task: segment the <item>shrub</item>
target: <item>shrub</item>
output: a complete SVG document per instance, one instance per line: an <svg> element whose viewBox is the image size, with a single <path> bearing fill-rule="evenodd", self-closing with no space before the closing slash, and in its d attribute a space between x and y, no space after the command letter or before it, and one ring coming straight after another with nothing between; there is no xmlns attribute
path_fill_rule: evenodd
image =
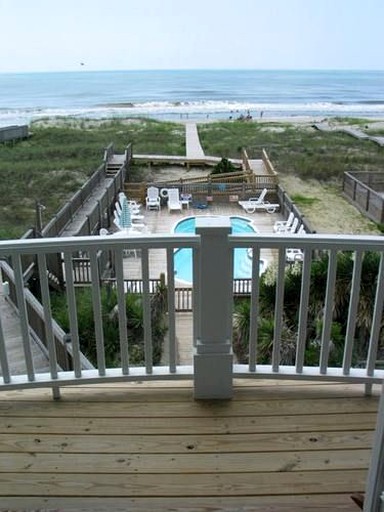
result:
<svg viewBox="0 0 384 512"><path fill-rule="evenodd" d="M121 362L119 328L116 291L108 284L101 287L101 299L105 357L107 367L119 367ZM145 364L144 334L143 321L143 295L127 293L126 301L127 333L130 365L141 366ZM80 347L82 351L93 364L97 364L96 340L91 288L86 288L76 289L76 299ZM164 338L168 329L166 321L164 298L166 294L166 287L164 283L151 298L151 318L153 354L152 362L155 366L161 362ZM70 331L66 295L55 293L52 297L52 312L55 319L65 331Z"/></svg>

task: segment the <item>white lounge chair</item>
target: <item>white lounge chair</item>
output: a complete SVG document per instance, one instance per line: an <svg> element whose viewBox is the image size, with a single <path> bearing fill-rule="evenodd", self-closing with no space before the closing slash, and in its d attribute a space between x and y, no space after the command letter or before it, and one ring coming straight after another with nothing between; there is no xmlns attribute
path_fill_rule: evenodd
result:
<svg viewBox="0 0 384 512"><path fill-rule="evenodd" d="M295 217L291 226L287 227L286 228L276 232L278 234L284 235L289 234L295 234L299 223L299 219L296 217Z"/></svg>
<svg viewBox="0 0 384 512"><path fill-rule="evenodd" d="M301 234L306 234L305 228L303 223L302 225L301 223L301 225L298 230L296 234L298 235Z"/></svg>
<svg viewBox="0 0 384 512"><path fill-rule="evenodd" d="M146 204L146 209L149 210L153 209L160 210L160 200L159 189L156 187L150 187L147 189Z"/></svg>
<svg viewBox="0 0 384 512"><path fill-rule="evenodd" d="M131 227L125 227L121 225L119 217L114 216L116 217L113 219L113 223L114 223L118 230L118 231L143 232L143 231L148 232L148 228L146 224L140 223L132 223Z"/></svg>
<svg viewBox="0 0 384 512"><path fill-rule="evenodd" d="M139 214L141 206L140 204L133 200L129 200L123 191L118 194L118 205L119 203L122 208L124 202L128 202L127 203L130 208L132 213L137 214Z"/></svg>
<svg viewBox="0 0 384 512"><path fill-rule="evenodd" d="M168 189L168 204L167 202L169 212L176 210L181 211L182 209L182 204L180 200L179 194L179 190L176 188L171 188L173 189Z"/></svg>
<svg viewBox="0 0 384 512"><path fill-rule="evenodd" d="M280 231L284 231L284 229L289 228L292 224L294 220L295 216L293 212L290 212L289 216L288 216L287 220L283 221L276 221L274 224L273 230L275 233Z"/></svg>
<svg viewBox="0 0 384 512"><path fill-rule="evenodd" d="M261 211L263 210L269 213L273 213L279 208L280 204L272 204L264 199L267 193L267 189L265 187L258 198L251 198L246 201L239 201L238 203L247 213L251 214L257 211Z"/></svg>

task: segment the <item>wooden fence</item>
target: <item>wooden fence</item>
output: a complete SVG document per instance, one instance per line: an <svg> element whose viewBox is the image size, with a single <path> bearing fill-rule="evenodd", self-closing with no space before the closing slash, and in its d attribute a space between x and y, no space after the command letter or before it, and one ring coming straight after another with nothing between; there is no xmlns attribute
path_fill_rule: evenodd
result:
<svg viewBox="0 0 384 512"><path fill-rule="evenodd" d="M305 229L306 233L317 233L313 229L307 218L303 215L295 203L291 199L287 193L281 185L277 185L277 195L278 201L280 205L280 212L286 220L291 212L300 220L300 224L303 224Z"/></svg>
<svg viewBox="0 0 384 512"><path fill-rule="evenodd" d="M74 266L74 283L76 287L85 286L91 286L90 260L86 258L73 258ZM193 290L191 286L187 287L181 287L177 286L175 289L175 312L187 312L192 311L193 299ZM234 297L250 296L251 292L251 279L233 279L233 293ZM143 281L140 279L124 279L124 288L126 293L143 294ZM161 279L149 279L149 293L152 295L156 293L157 289L161 284ZM114 287L116 286L116 279L112 278L102 279L102 283Z"/></svg>
<svg viewBox="0 0 384 512"><path fill-rule="evenodd" d="M345 172L343 178L343 194L356 208L373 221L380 224L384 224L384 172Z"/></svg>

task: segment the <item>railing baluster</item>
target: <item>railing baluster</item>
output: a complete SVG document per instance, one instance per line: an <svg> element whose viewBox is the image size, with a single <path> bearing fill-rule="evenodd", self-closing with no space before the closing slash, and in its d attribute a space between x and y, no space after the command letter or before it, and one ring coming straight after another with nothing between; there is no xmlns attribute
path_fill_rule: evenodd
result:
<svg viewBox="0 0 384 512"><path fill-rule="evenodd" d="M249 372L256 372L257 347L258 331L258 318L259 296L259 285L260 263L260 248L254 246L252 249L252 282L250 304L250 322L249 345Z"/></svg>
<svg viewBox="0 0 384 512"><path fill-rule="evenodd" d="M193 275L192 302L193 318L193 346L196 348L197 340L201 338L201 320L199 304L200 288L200 263L201 253L200 248L195 248L197 249L193 249L192 255Z"/></svg>
<svg viewBox="0 0 384 512"><path fill-rule="evenodd" d="M6 348L5 343L4 334L1 315L0 316L0 363L2 374L3 382L6 384L10 382L10 371L8 361Z"/></svg>
<svg viewBox="0 0 384 512"><path fill-rule="evenodd" d="M76 299L73 276L72 253L68 252L64 252L64 262L66 281L66 290L69 318L70 334L72 350L72 358L75 377L80 378L82 373L81 369L80 354L80 348L77 313Z"/></svg>
<svg viewBox="0 0 384 512"><path fill-rule="evenodd" d="M375 299L375 303L372 321L371 331L367 361L367 375L372 376L374 372L377 354L378 346L383 315L384 295L384 251L381 254L377 283Z"/></svg>
<svg viewBox="0 0 384 512"><path fill-rule="evenodd" d="M104 339L102 316L101 294L100 287L100 283L98 267L97 254L96 249L92 248L90 252L91 273L92 281L91 287L92 293L92 298L94 322L95 336L96 341L97 363L98 371L100 376L104 376L106 372L105 360Z"/></svg>
<svg viewBox="0 0 384 512"><path fill-rule="evenodd" d="M343 362L343 375L349 375L352 362L352 357L356 325L356 320L358 308L360 291L360 287L362 264L362 259L363 255L362 251L359 250L354 253L355 257L352 278L352 282L349 306L348 316L345 340Z"/></svg>
<svg viewBox="0 0 384 512"><path fill-rule="evenodd" d="M174 268L174 250L171 248L167 248L166 255L167 260L168 292L167 298L168 300L168 322L169 336L168 334L169 342L169 369L171 373L176 373L176 338L175 325L176 321L175 308L175 291Z"/></svg>
<svg viewBox="0 0 384 512"><path fill-rule="evenodd" d="M129 354L128 345L127 326L126 303L126 298L124 286L123 252L123 248L119 247L115 253L115 261L116 281L117 291L118 311L119 327L120 349L122 372L123 375L129 375Z"/></svg>
<svg viewBox="0 0 384 512"><path fill-rule="evenodd" d="M31 347L31 343L27 310L24 289L24 285L21 261L20 254L12 254L12 260L15 278L15 283L17 303L19 314L22 339L27 373L29 381L35 381L35 374L32 354Z"/></svg>
<svg viewBox="0 0 384 512"><path fill-rule="evenodd" d="M144 340L145 362L146 372L151 375L153 366L153 352L152 335L150 294L149 283L149 252L147 248L142 248L142 268L143 290L143 310Z"/></svg>
<svg viewBox="0 0 384 512"><path fill-rule="evenodd" d="M39 277L42 300L44 315L45 330L49 357L49 364L51 376L52 379L57 379L58 375L57 368L57 358L56 349L54 341L52 319L52 315L50 299L47 271L46 258L45 254L39 253L38 256L38 265Z"/></svg>
<svg viewBox="0 0 384 512"><path fill-rule="evenodd" d="M296 369L297 373L302 373L303 371L306 343L309 299L310 291L310 279L312 256L312 251L309 249L305 249L304 254L304 258L302 270L301 290L300 299L299 319L297 340L296 359Z"/></svg>
<svg viewBox="0 0 384 512"><path fill-rule="evenodd" d="M284 285L285 263L285 247L281 247L279 251L278 270L276 288L275 308L274 321L274 333L272 357L272 372L279 372L280 357L282 326L282 322L284 299Z"/></svg>
<svg viewBox="0 0 384 512"><path fill-rule="evenodd" d="M330 346L330 340L333 317L334 295L337 266L337 250L331 250L329 257L326 291L323 321L321 343L320 362L319 366L321 374L326 374L327 370Z"/></svg>

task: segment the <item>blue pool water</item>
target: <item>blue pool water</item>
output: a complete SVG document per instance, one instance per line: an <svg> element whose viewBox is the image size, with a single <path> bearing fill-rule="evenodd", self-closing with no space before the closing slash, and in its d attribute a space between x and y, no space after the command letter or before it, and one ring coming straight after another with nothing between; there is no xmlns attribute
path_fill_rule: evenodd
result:
<svg viewBox="0 0 384 512"><path fill-rule="evenodd" d="M180 280L187 282L192 282L192 249L184 248L180 248L175 251L174 257L175 277ZM238 279L251 277L252 263L252 259L248 256L246 248L236 248L234 251L234 278ZM230 218L232 229L232 233L236 234L241 233L254 233L258 231L253 226L251 220L244 217L231 216ZM195 221L196 217L189 217L180 221L174 228L174 233L195 233Z"/></svg>

